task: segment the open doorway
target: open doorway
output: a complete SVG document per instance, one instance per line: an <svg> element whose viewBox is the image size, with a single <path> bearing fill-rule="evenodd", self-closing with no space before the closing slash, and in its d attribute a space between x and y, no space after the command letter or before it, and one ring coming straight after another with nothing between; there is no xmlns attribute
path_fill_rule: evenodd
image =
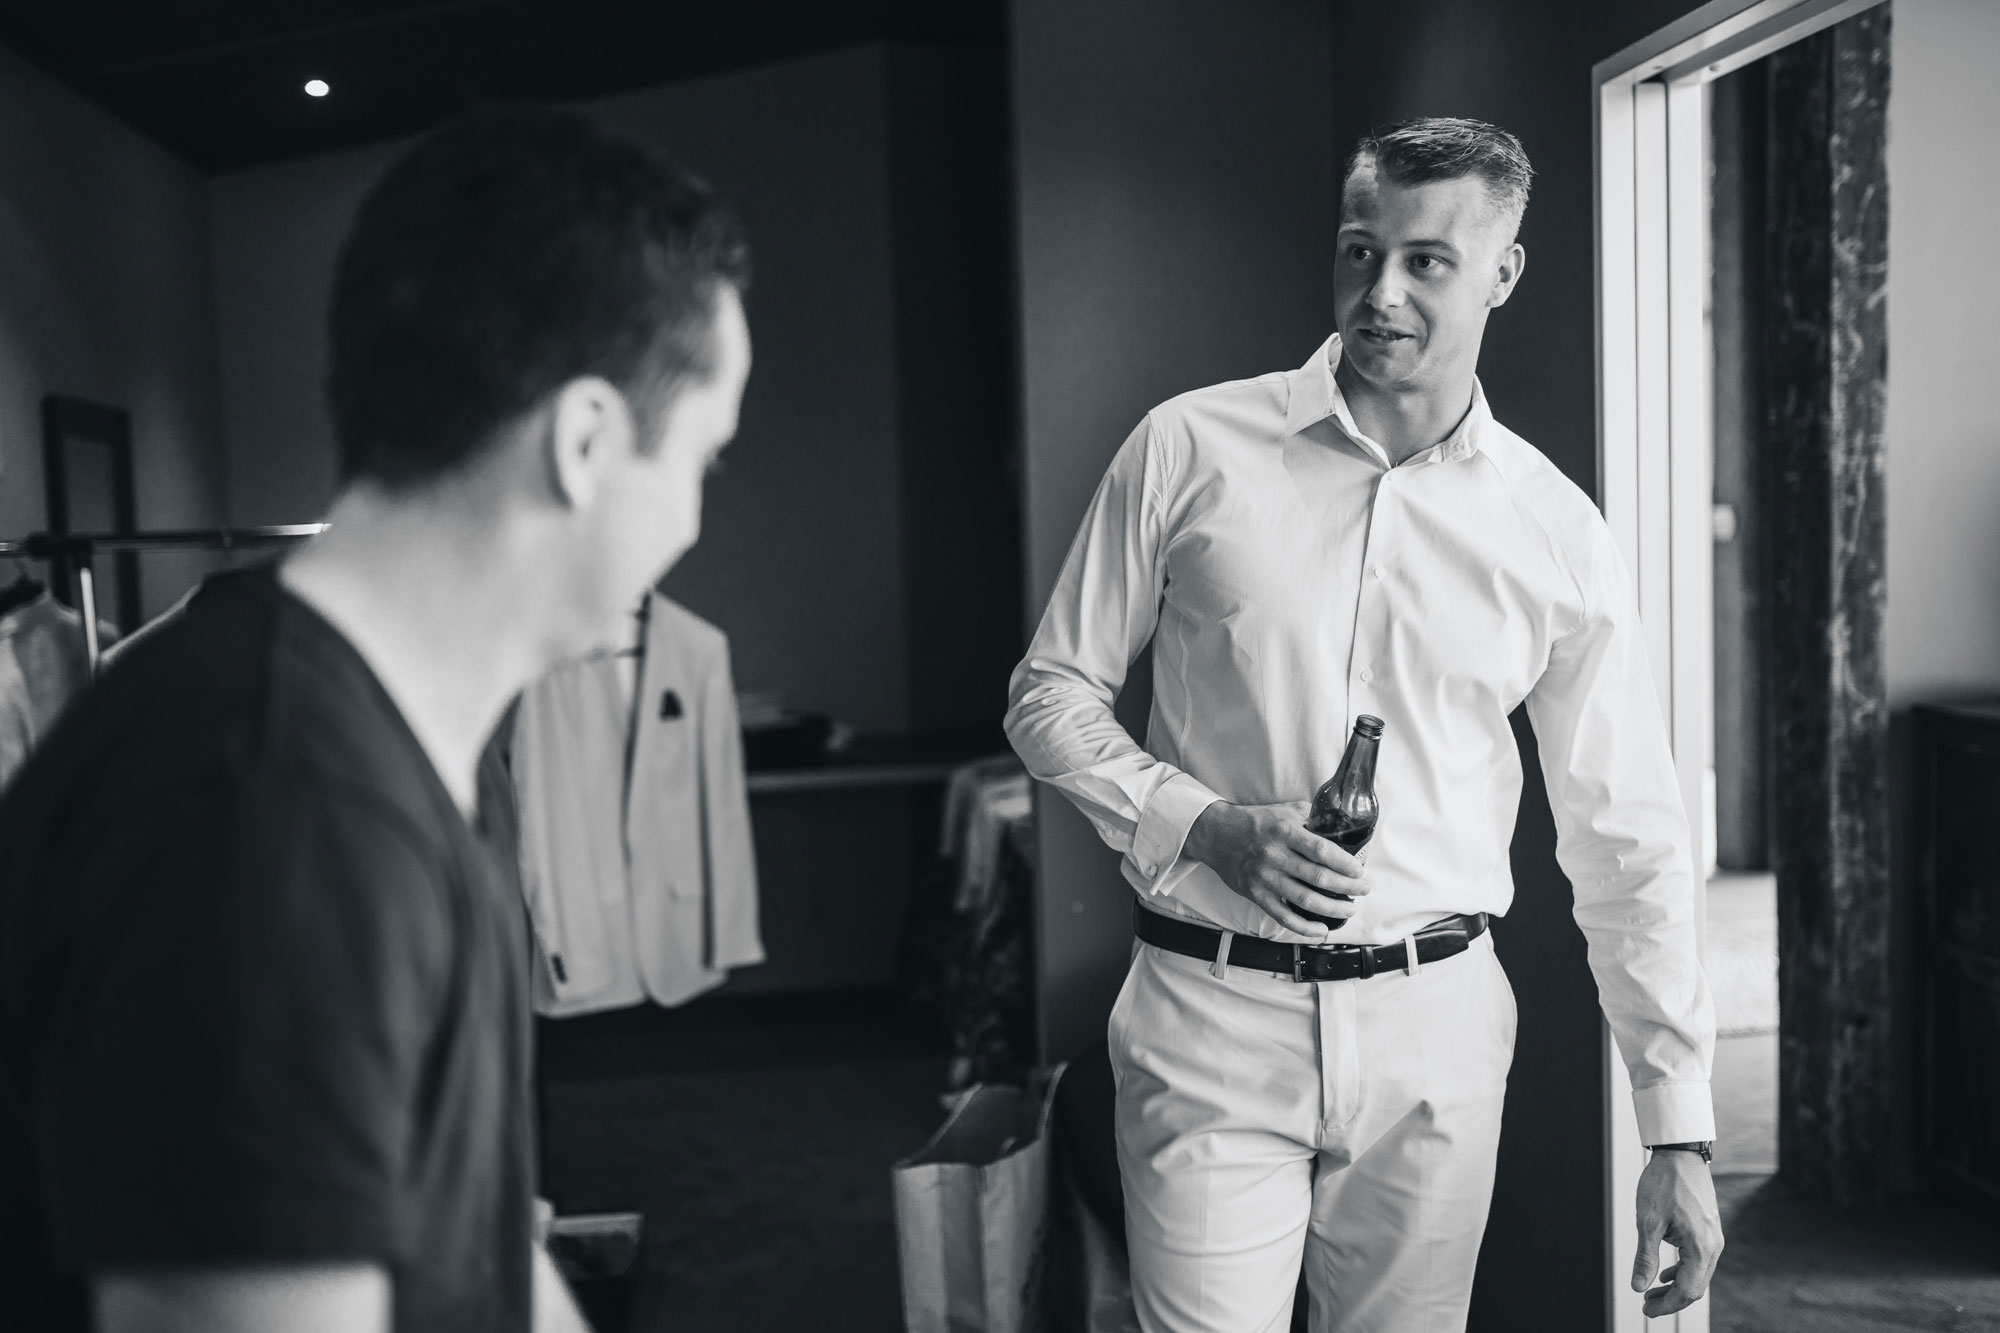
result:
<svg viewBox="0 0 2000 1333"><path fill-rule="evenodd" d="M1953 49L1991 28L1989 12L1949 0L1896 0L1895 9L1864 0L1718 0L1598 68L1602 462L1605 513L1632 563L1686 803L1710 868L1702 949L1718 1005L1716 1178L1730 1244L1709 1303L1679 1317L1678 1331L2000 1326L1999 1230L1891 1170L1914 1065L1913 987L1893 972L1898 920L1907 950L1921 877L1898 873L1915 843L1890 856L1892 814L1901 800L1889 740L1894 693L1885 486L1895 457L1939 456L1939 433L1907 430L1888 438L1890 37L1910 18L1932 58L1910 78L1953 78L1969 106L1992 68ZM1947 98L1944 114L1914 118L1897 132L1952 165L1946 181L1976 180L1991 142L1965 131ZM1902 550L1941 559L1970 545L1936 499L1918 523L1903 522ZM1642 1156L1614 1113L1610 1126L1614 1251L1628 1224L1615 1210ZM1894 202L1901 218L1930 208L1965 216L1938 190ZM1905 365L1957 350L1922 332L1902 344ZM1642 1328L1620 1295L1611 1326ZM1960 598L1952 615L1983 617L1983 602ZM1970 489L1984 473L1961 463L1950 470Z"/></svg>
<svg viewBox="0 0 2000 1333"><path fill-rule="evenodd" d="M1886 1004L1886 949L1867 943L1866 924L1886 900L1886 816L1859 775L1880 774L1887 730L1880 678L1881 604L1881 497L1864 482L1881 449L1881 271L1886 191L1843 192L1856 178L1833 170L1831 148L1871 150L1878 178L1886 107L1886 20L1867 0L1718 0L1598 67L1601 472L1605 515L1631 566L1696 845L1710 869L1740 872L1712 884L1700 937L1721 1001L1718 1103L1724 1169L1766 1174L1780 1166L1780 1123L1813 1184L1841 1195L1867 1170L1856 1148L1876 1137L1887 1063L1884 1033L1848 1020ZM1745 90L1769 71L1748 73L1720 93L1724 134L1716 136L1717 83L1849 20L1845 38L1813 48L1781 103L1792 137L1744 121ZM1611 1253L1632 1229L1624 1202L1645 1158L1633 1128L1613 1111L1608 1125ZM1786 1011L1777 1008L1781 919L1794 929ZM1620 1292L1613 1296L1611 1327L1640 1329L1644 1317ZM1713 1310L1704 1304L1677 1317L1680 1333L1708 1329ZM1765 167L1774 142L1786 169L1772 178ZM1753 297L1779 290L1768 312ZM1757 200L1750 173L1768 178Z"/></svg>

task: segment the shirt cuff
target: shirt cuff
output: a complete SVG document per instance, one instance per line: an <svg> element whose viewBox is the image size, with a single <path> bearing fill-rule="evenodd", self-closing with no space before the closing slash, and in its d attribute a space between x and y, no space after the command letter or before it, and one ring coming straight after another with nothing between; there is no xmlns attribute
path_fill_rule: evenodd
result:
<svg viewBox="0 0 2000 1333"><path fill-rule="evenodd" d="M1189 829L1204 810L1220 798L1197 779L1183 772L1176 774L1155 791L1137 825L1130 859L1143 878L1148 892L1158 892L1161 880L1171 872L1180 857Z"/></svg>
<svg viewBox="0 0 2000 1333"><path fill-rule="evenodd" d="M1675 1081L1634 1090L1633 1097L1641 1141L1646 1146L1675 1143L1713 1141L1716 1136L1710 1086L1708 1082Z"/></svg>

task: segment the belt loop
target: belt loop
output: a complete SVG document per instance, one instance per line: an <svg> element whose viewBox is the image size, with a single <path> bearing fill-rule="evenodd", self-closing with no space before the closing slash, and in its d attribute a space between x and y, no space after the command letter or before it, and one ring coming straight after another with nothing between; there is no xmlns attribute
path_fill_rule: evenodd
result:
<svg viewBox="0 0 2000 1333"><path fill-rule="evenodd" d="M1418 975L1421 967L1415 933L1410 933L1404 937L1406 949L1406 971L1407 975L1414 978Z"/></svg>
<svg viewBox="0 0 2000 1333"><path fill-rule="evenodd" d="M1211 975L1220 980L1226 980L1228 972L1228 960L1234 933L1226 929L1220 931L1220 939L1216 955L1210 969Z"/></svg>

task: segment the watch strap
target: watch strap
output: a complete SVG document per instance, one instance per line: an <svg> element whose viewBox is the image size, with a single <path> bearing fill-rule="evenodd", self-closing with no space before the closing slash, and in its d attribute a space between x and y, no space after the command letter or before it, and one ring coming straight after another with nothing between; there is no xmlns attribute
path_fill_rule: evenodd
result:
<svg viewBox="0 0 2000 1333"><path fill-rule="evenodd" d="M1686 1151L1698 1153L1705 1163L1712 1164L1712 1141L1707 1141L1650 1145L1651 1151Z"/></svg>

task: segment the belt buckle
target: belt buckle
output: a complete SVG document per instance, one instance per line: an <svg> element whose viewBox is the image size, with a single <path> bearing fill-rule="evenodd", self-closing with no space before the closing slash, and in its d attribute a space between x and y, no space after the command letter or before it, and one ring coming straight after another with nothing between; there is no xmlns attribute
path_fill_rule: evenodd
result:
<svg viewBox="0 0 2000 1333"><path fill-rule="evenodd" d="M1341 944L1305 945L1295 943L1290 946L1292 950L1291 976L1294 982L1315 981L1335 979L1316 975L1307 977L1306 959L1312 957L1330 960L1351 953L1359 958L1359 979L1366 979L1378 974L1378 963L1373 946Z"/></svg>
<svg viewBox="0 0 2000 1333"><path fill-rule="evenodd" d="M1308 975L1307 963L1308 959L1328 959L1335 955L1342 946L1319 946L1294 943L1290 946L1293 952L1291 975L1294 982L1302 983L1309 981L1317 982L1328 978L1317 975ZM1319 965L1315 964L1315 972Z"/></svg>
<svg viewBox="0 0 2000 1333"><path fill-rule="evenodd" d="M1332 959L1357 947L1336 944L1320 945L1294 944L1290 946L1293 951L1292 978L1295 982L1318 981L1336 979L1319 973L1331 966ZM1312 975L1308 975L1307 959L1315 960Z"/></svg>

